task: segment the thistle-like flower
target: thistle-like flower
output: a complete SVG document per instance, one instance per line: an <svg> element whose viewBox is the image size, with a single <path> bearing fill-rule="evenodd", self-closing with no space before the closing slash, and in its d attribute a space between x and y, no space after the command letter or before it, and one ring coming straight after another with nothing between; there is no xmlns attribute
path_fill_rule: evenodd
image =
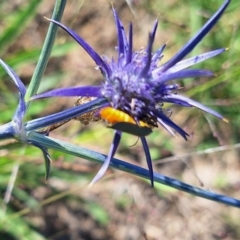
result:
<svg viewBox="0 0 240 240"><path fill-rule="evenodd" d="M91 184L97 181L105 172L118 147L121 137L121 132L127 132L139 136L141 140L146 156L149 172L150 179L153 187L153 172L151 158L145 136L150 133L152 129L160 125L173 135L177 132L185 139L189 136L183 129L176 124L163 112L164 102L172 103L186 107L196 107L215 116L220 119L225 120L220 114L209 108L193 100L183 96L177 95L176 92L179 88L179 85L170 81L191 77L193 78L213 75L211 71L200 69L185 69L191 66L224 52L226 49L219 49L209 52L184 60L183 59L203 38L209 32L219 19L231 1L227 0L223 4L218 10L185 46L165 64L159 66L159 62L163 57L162 53L166 45L164 45L153 54L152 49L158 24L158 21L156 21L150 34L146 49L134 52L133 49L133 28L131 23L127 34L114 8L113 11L117 29L118 41L118 59L103 57L99 56L94 49L90 46L77 34L72 30L60 23L54 20L49 20L58 25L73 37L85 50L92 58L105 79L101 86L90 86L58 89L38 95L35 98L59 96L73 96L103 98L107 99L108 104L102 105L99 111L99 115L110 123L115 132L114 138L109 152L108 157L100 170L93 180Z"/></svg>

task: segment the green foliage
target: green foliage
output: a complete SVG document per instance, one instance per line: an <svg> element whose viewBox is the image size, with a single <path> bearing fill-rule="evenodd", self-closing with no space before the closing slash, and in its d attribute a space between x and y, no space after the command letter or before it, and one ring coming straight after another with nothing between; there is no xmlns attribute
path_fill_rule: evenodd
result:
<svg viewBox="0 0 240 240"><path fill-rule="evenodd" d="M203 79L192 81L186 80L182 82L185 94L205 104L210 105L228 119L230 123L227 127L217 120L212 121L218 132L224 132L227 143L238 143L240 139L240 100L239 95L240 65L239 54L240 50L239 9L239 1L232 1L229 8L208 36L194 51L193 55L222 47L229 47L229 50L220 56L207 61L198 66L212 70L216 73L216 77L208 79ZM33 188L46 187L45 178L44 158L38 149L26 146L19 149L9 149L1 150L0 167L0 190L1 194L0 209L0 233L7 233L14 238L21 240L41 240L46 239L31 221L30 211L39 211L44 204L42 199L32 195ZM165 1L161 0L151 1L146 0L141 7L148 15L159 16L160 26L160 31L165 31L169 40L169 46L166 50L166 60L176 52L200 27L222 1L208 0ZM2 29L0 39L0 56L17 72L24 71L23 77L26 85L29 84L33 69L23 71L27 66L35 66L39 57L42 47L40 43L33 48L21 49L19 39L24 32L37 16L40 3L45 5L48 1L25 1L24 6L13 7L10 12L5 12L1 9L8 9L8 5L11 5L11 1L0 1L0 25ZM52 152L51 156L54 163L52 167L50 177L69 186L77 182L87 183L96 171L94 167L92 171L82 169L75 171L74 166L78 166L82 159L57 152ZM65 128L58 136L67 137L81 146L86 145L99 150L96 145L100 148L101 152L106 154L112 137L108 133L112 130L101 128L100 123L80 130L81 134L77 135L78 127ZM40 91L45 91L54 87L65 80L71 77L71 70L55 69L55 64L68 53L80 47L71 41L67 41L63 44L56 44L53 48L49 65L44 76L41 81ZM174 116L187 116L178 119L184 124L197 117L196 131L201 134L201 141L194 146L194 151L211 148L218 145L218 140L214 137L208 122L204 116L196 117L195 111L179 112L176 108L172 109ZM17 92L10 83L4 71L0 68L0 109L5 114L1 114L0 123L3 124L9 121L16 107L18 96ZM148 136L150 148L154 161L176 153L174 147L178 144L161 129ZM106 227L109 222L109 212L98 203L84 198L88 213L100 224ZM27 118L44 115L44 110L51 104L51 100L33 102L29 112ZM10 177L13 173L13 168L19 167L12 194L12 199L9 204L3 201L7 187L10 183ZM123 156L133 157L128 151L134 151L134 147L128 149L137 139L124 134L121 149ZM176 191L159 184L155 184L156 190L162 196ZM216 188L226 187L228 179L220 175L215 181ZM116 205L120 208L124 208L129 205L130 200L124 197L116 200ZM50 195L46 194L46 200L61 193L61 188L49 187L52 191ZM159 46L164 43L158 35L155 47ZM141 154L136 146L137 158L142 160ZM61 162L69 163L69 165L60 167ZM103 32L108 30L108 26L103 26ZM63 201L64 194L57 199Z"/></svg>
<svg viewBox="0 0 240 240"><path fill-rule="evenodd" d="M33 0L22 9L21 7L19 8L14 9L13 12L11 9L11 14L10 14L3 11L0 13L4 20L4 21L0 23L5 25L5 26L4 30L1 35L0 44L1 48L0 49L0 54L3 55L8 49L11 45L25 29L30 21L32 19L36 16L37 10L41 1L37 0ZM2 1L1 6L2 4L1 9L4 9L4 5L8 5Z"/></svg>

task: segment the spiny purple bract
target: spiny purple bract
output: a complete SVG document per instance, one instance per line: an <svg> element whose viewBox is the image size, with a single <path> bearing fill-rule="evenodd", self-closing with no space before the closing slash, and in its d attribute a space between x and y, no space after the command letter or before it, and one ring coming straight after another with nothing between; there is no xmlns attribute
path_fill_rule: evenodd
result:
<svg viewBox="0 0 240 240"><path fill-rule="evenodd" d="M194 106L198 107L208 112L212 113L216 116L222 118L220 115L193 101L184 97L175 96L176 91L180 87L176 84L169 84L169 80L175 80L180 78L206 76L211 76L212 72L205 70L181 70L196 63L223 52L226 49L222 49L193 58L187 62L183 61L179 63L183 56L176 61L180 66L176 67L178 64L171 64L171 61L160 67L156 66L163 56L162 53L165 47L165 45L160 48L156 53L152 54L152 48L158 24L158 20L155 23L152 31L149 35L149 39L147 47L141 51L133 52L132 47L132 26L130 23L128 40L123 26L114 9L113 10L118 33L118 57L117 61L104 59L107 67L103 67L105 77L105 81L101 88L101 92L102 96L106 97L114 108L122 110L132 116L137 122L142 121L147 122L151 127L156 127L158 122L173 134L171 127L182 135L185 139L189 135L175 124L163 113L162 108L164 102L171 102L189 107Z"/></svg>

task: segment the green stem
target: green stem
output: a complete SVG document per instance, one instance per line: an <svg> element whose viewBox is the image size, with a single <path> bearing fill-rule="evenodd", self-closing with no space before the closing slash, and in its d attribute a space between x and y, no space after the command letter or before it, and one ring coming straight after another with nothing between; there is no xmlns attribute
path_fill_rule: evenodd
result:
<svg viewBox="0 0 240 240"><path fill-rule="evenodd" d="M45 148L49 149L53 149L69 155L75 156L103 164L107 157L103 154L86 149L79 146L75 145L55 139L50 137L44 136L36 132L31 131L28 136L28 141L31 143L37 144ZM240 200L230 197L222 195L209 191L196 187L189 185L176 179L171 178L154 172L154 181L165 185L191 194L197 196L217 202L219 202L233 207L240 208ZM111 161L110 166L119 170L133 174L149 180L149 171L135 165L113 158Z"/></svg>
<svg viewBox="0 0 240 240"><path fill-rule="evenodd" d="M30 102L28 102L30 98L36 93L39 87L41 79L46 67L55 39L57 32L57 25L50 23L50 24L41 53L36 67L30 83L26 94L25 99L28 103L27 106L29 107ZM61 20L66 3L66 0L56 0L56 1L52 17L52 19L59 21Z"/></svg>

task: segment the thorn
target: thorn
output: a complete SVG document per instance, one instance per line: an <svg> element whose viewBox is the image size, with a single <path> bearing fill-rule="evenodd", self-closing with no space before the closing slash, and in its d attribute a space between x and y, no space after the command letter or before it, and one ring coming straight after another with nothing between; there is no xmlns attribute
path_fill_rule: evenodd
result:
<svg viewBox="0 0 240 240"><path fill-rule="evenodd" d="M224 118L222 118L223 121L227 123L229 123L228 119Z"/></svg>
<svg viewBox="0 0 240 240"><path fill-rule="evenodd" d="M49 21L51 21L51 19L44 16L44 20L45 19Z"/></svg>

